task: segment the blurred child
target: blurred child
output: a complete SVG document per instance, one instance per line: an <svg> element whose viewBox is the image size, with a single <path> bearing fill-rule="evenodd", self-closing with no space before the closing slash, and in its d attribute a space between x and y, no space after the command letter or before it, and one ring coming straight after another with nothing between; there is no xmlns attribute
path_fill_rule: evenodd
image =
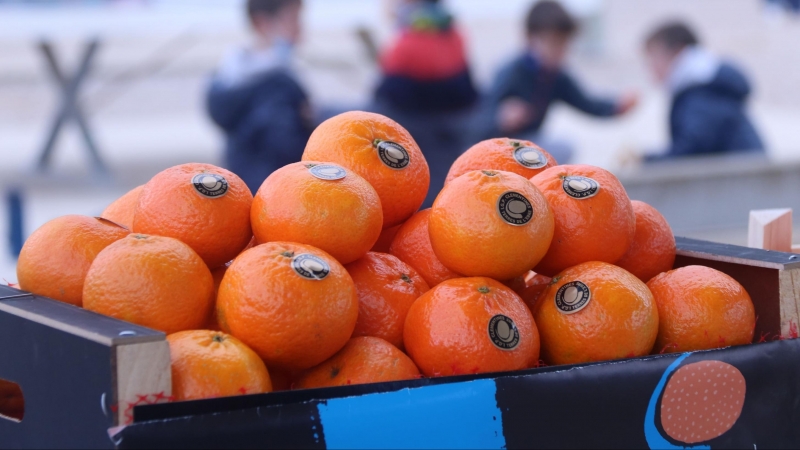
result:
<svg viewBox="0 0 800 450"><path fill-rule="evenodd" d="M571 151L566 148L552 148L542 141L539 132L551 103L560 100L585 113L601 117L611 117L626 113L637 104L636 95L628 95L618 99L601 99L589 97L563 67L571 43L578 29L578 24L557 1L542 0L532 7L526 18L527 48L498 74L486 101L486 111L481 118L481 139L505 136L531 140L540 144L553 154L560 164L569 161Z"/></svg>
<svg viewBox="0 0 800 450"><path fill-rule="evenodd" d="M670 158L689 155L731 152L763 152L763 143L745 112L745 105L751 87L742 72L730 64L720 60L701 46L695 34L683 23L671 23L660 27L651 33L645 43L647 62L656 79L670 92L672 99L670 118L671 144L665 154L646 157L650 160Z"/></svg>
<svg viewBox="0 0 800 450"><path fill-rule="evenodd" d="M382 77L375 94L377 111L388 115L406 127L423 150L431 171L431 185L426 206L430 205L442 186L450 165L471 144L466 139L466 117L477 97L468 65L463 38L454 25L453 17L438 0L396 0L393 13L399 32L396 38L380 57Z"/></svg>
<svg viewBox="0 0 800 450"><path fill-rule="evenodd" d="M207 99L208 109L212 119L224 132L227 138L225 166L243 179L254 193L271 172L287 164L299 161L313 127L307 96L295 78L291 68L292 49L300 37L301 0L247 0L247 10L253 34L252 44L231 51L223 60L212 80Z"/></svg>

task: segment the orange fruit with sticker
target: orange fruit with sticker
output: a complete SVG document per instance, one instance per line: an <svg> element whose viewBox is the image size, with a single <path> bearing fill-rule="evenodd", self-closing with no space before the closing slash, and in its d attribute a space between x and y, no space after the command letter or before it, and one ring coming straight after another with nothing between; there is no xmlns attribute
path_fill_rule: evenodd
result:
<svg viewBox="0 0 800 450"><path fill-rule="evenodd" d="M614 263L625 255L633 243L635 234L635 213L624 187L614 175L602 168L585 165L564 165L550 168L530 179L547 199L554 215L555 229L552 244L534 271L551 277L564 269L589 261Z"/></svg>
<svg viewBox="0 0 800 450"><path fill-rule="evenodd" d="M342 348L351 337L357 321L359 304L355 284L345 268L332 256L314 247L297 243L271 242L254 247L238 256L228 269L220 285L217 300L217 319L222 330L238 338L255 351L266 363L268 367L290 372L308 369L326 360Z"/></svg>
<svg viewBox="0 0 800 450"><path fill-rule="evenodd" d="M430 175L428 165L419 147L407 130L390 118L378 114L359 111L351 111L330 118L317 127L310 137L302 156L303 161L323 161L337 164L360 175L374 187L380 199L383 211L383 229L401 224L418 210L426 197L430 182Z"/></svg>
<svg viewBox="0 0 800 450"><path fill-rule="evenodd" d="M435 201L430 214L428 227L433 250L437 257L448 269L465 276L484 276L499 280L507 280L524 274L538 264L548 251L554 232L553 212L547 200L537 188L526 178L511 172L480 170L470 172L457 178L446 185Z"/></svg>
<svg viewBox="0 0 800 450"><path fill-rule="evenodd" d="M540 348L539 335L531 313L517 294L503 284L488 278L475 277L448 280L431 289L413 304L406 318L404 338L407 353L426 376L443 376L517 370L537 366Z"/></svg>
<svg viewBox="0 0 800 450"><path fill-rule="evenodd" d="M256 239L262 243L277 241L294 242L310 245L326 251L343 264L348 264L364 256L376 242L380 235L383 225L383 216L380 199L374 188L359 175L336 164L305 161L284 166L271 174L264 182L255 196L251 210L251 223Z"/></svg>
<svg viewBox="0 0 800 450"><path fill-rule="evenodd" d="M549 286L541 295L539 304L534 315L541 337L543 360L549 365L583 363L597 361L635 357L649 354L653 348L659 331L659 312L652 294L643 282L625 270L611 264L600 262L587 262L570 268L556 275Z"/></svg>
<svg viewBox="0 0 800 450"><path fill-rule="evenodd" d="M143 188L138 200L134 218L133 231L137 233L171 237L186 243L205 261L209 268L214 269L230 261L246 247L253 236L250 224L250 211L253 197L249 189L241 179L230 171L208 164L191 163L172 167L154 176Z"/></svg>
<svg viewBox="0 0 800 450"><path fill-rule="evenodd" d="M505 138L496 138L479 142L460 155L452 165L446 179L446 183L468 172L475 170L495 170L516 173L526 178L530 178L545 170L558 164L554 157L546 151L531 141Z"/></svg>

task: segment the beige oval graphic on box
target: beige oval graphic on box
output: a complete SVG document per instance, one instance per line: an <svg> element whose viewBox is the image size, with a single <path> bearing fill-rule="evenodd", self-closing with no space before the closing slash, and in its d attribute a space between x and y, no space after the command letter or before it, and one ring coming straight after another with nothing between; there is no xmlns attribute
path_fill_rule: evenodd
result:
<svg viewBox="0 0 800 450"><path fill-rule="evenodd" d="M742 412L746 393L746 384L744 376L735 366L719 361L702 361L683 366L673 374L666 386L661 401L661 422L664 430L672 439L689 444L707 441L720 436L732 428Z"/></svg>

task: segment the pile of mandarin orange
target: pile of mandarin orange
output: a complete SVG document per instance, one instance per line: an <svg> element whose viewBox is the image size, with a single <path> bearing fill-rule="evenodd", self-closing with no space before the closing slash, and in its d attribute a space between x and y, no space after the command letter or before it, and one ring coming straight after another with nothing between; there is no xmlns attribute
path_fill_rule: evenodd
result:
<svg viewBox="0 0 800 450"><path fill-rule="evenodd" d="M180 400L451 375L519 370L543 365L572 364L751 343L756 316L748 293L731 277L708 267L691 266L673 270L676 242L664 217L646 203L631 201L615 176L599 167L560 164L533 142L497 138L476 144L453 164L446 183L431 209L418 211L428 191L429 173L425 158L410 134L391 119L373 113L349 112L325 121L311 136L301 161L272 172L254 197L237 175L209 164L186 164L167 169L110 205L100 218L66 216L45 224L26 241L17 266L21 289L167 333L172 357L173 395Z"/></svg>

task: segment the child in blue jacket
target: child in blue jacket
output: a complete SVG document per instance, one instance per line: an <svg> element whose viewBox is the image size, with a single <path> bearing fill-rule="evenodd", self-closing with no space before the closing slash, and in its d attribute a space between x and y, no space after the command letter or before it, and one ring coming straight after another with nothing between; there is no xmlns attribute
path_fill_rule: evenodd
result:
<svg viewBox="0 0 800 450"><path fill-rule="evenodd" d="M695 34L683 23L670 23L656 29L646 40L645 47L648 63L656 79L666 87L672 96L672 103L669 118L670 124L671 144L664 154L646 156L649 161L699 154L716 154L732 152L764 152L764 146L756 130L745 112L746 101L751 91L750 84L741 71L731 64L723 61L701 47Z"/></svg>
<svg viewBox="0 0 800 450"><path fill-rule="evenodd" d="M611 117L626 113L637 104L636 95L628 95L621 98L597 98L587 95L571 75L565 71L563 65L571 43L579 25L557 1L544 0L536 3L526 17L527 49L500 71L486 99L478 128L480 132L478 138L482 140L497 137L509 137L541 141L539 133L551 104L557 101L561 101L587 114L600 117ZM559 151L548 147L543 142L539 142L562 163L568 162L569 150Z"/></svg>
<svg viewBox="0 0 800 450"><path fill-rule="evenodd" d="M225 167L242 178L254 193L273 171L287 164L299 161L313 127L312 118L307 96L293 74L290 64L293 46L300 36L300 22L301 0L248 0L247 10L254 33L254 44L236 49L226 56L213 77L207 97L207 105L210 116L226 135Z"/></svg>

